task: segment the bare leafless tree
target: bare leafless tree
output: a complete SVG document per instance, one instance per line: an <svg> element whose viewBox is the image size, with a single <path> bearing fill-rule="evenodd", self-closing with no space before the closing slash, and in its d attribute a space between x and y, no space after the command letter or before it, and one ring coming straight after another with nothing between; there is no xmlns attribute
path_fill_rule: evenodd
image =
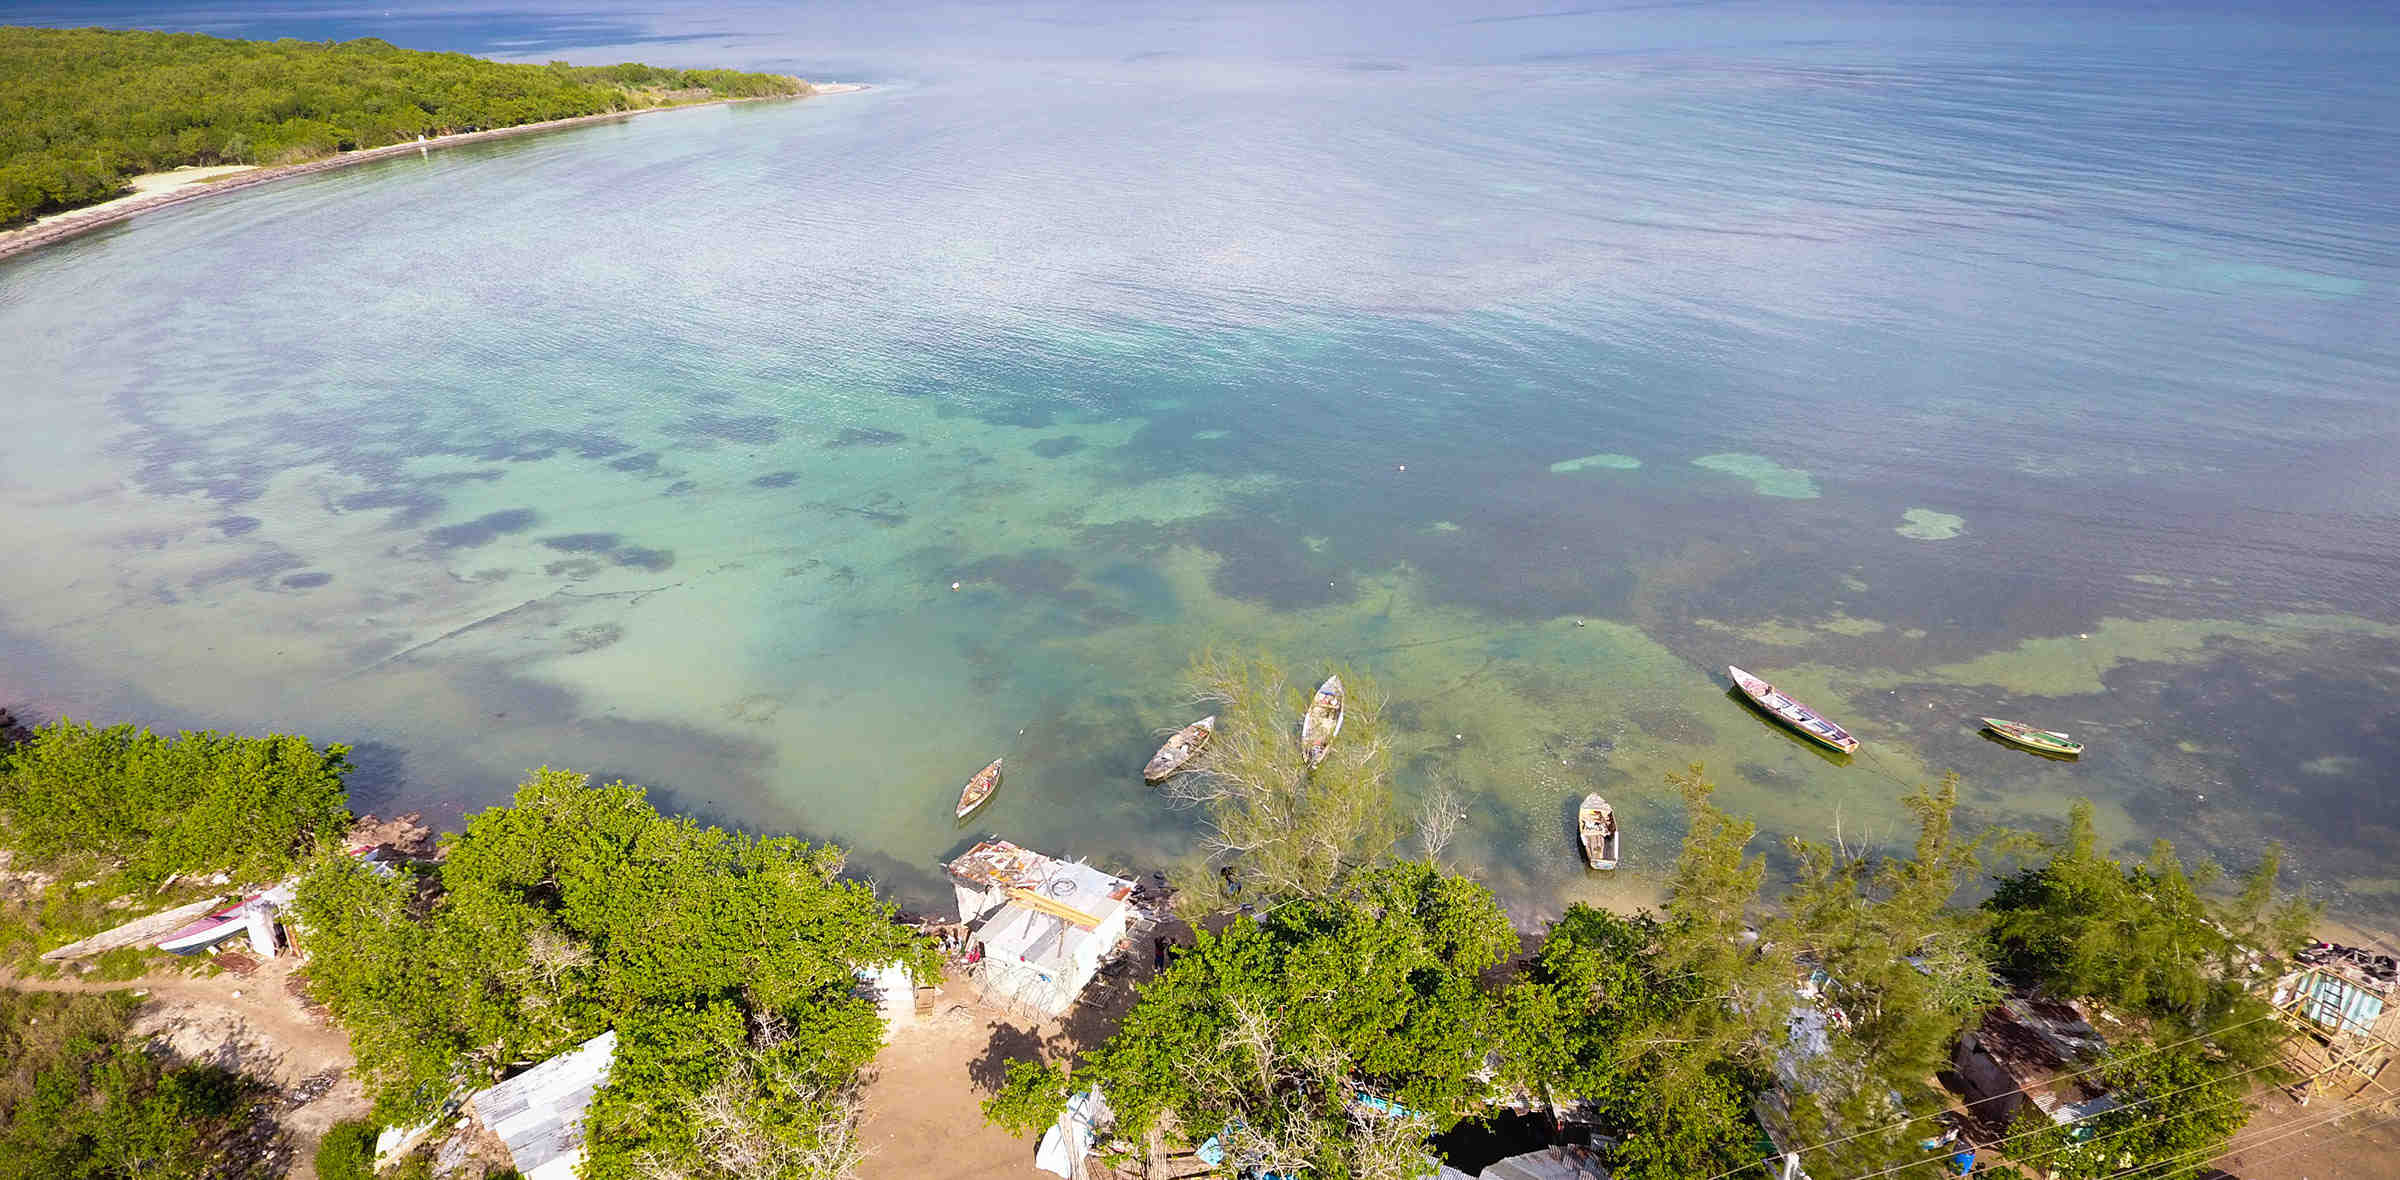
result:
<svg viewBox="0 0 2400 1180"><path fill-rule="evenodd" d="M1438 864L1444 851L1453 838L1465 815L1461 801L1446 781L1436 781L1421 805L1418 816L1418 836L1426 861Z"/></svg>
<svg viewBox="0 0 2400 1180"><path fill-rule="evenodd" d="M800 1077L788 1066L772 1062L753 1047L743 1046L713 1086L689 1100L685 1109L703 1165L695 1169L652 1155L641 1163L642 1180L852 1180L867 1152L857 1133L861 1107L853 1090L826 1090ZM811 1113L810 1125L796 1126L770 1120L797 1110ZM761 1091L779 1095L773 1113L761 1107Z"/></svg>
<svg viewBox="0 0 2400 1180"><path fill-rule="evenodd" d="M1220 717L1215 738L1195 760L1196 770L1168 781L1166 793L1179 804L1203 808L1210 824L1201 846L1210 858L1231 864L1245 881L1269 898L1320 895L1332 889L1348 868L1383 856L1396 834L1388 776L1388 753L1381 732L1381 702L1371 680L1353 670L1342 671L1346 691L1344 727L1323 762L1311 770L1298 745L1299 718L1308 698L1280 669L1261 659L1208 654L1196 659L1190 673L1195 700L1212 706Z"/></svg>
<svg viewBox="0 0 2400 1180"><path fill-rule="evenodd" d="M533 925L527 935L527 962L532 971L542 982L545 989L554 995L558 992L561 979L569 973L589 968L594 960L589 948L572 936L547 923Z"/></svg>

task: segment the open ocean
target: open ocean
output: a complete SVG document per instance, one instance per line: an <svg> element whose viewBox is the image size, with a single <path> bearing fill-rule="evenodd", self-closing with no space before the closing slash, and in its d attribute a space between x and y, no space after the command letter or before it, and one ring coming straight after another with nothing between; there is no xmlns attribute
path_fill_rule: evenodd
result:
<svg viewBox="0 0 2400 1180"><path fill-rule="evenodd" d="M2049 827L2079 795L2130 848L2161 835L2238 871L2282 840L2295 883L2378 925L2400 914L2400 19L2390 7L1677 4L1615 6L830 5L806 10L558 5L504 16L404 1L340 11L230 3L0 5L0 23L146 25L244 36L361 37L529 60L743 66L874 85L862 94L692 111L402 158L196 202L0 265L0 703L42 715L296 732L358 746L357 805L457 817L546 763L632 779L703 818L844 841L858 870L914 901L938 895L933 863L984 832L1142 869L1188 863L1197 817L1166 808L1135 773L1163 729L1191 720L1178 673L1201 648L1269 650L1308 682L1339 661L1372 674L1388 697L1402 794L1447 782L1467 801L1468 829L1452 850L1525 912L1650 896L1681 832L1662 774L1696 760L1769 835L1894 839L1906 786L1958 770L1970 821ZM1853 729L1866 749L1837 765L1727 697L1727 662L1764 674ZM1571 800L1598 788L1627 821L1625 872L1587 876L1570 850ZM1978 736L1983 713L2074 731L2090 752L2062 765ZM1004 753L1007 783L967 827L949 819L960 781Z"/></svg>

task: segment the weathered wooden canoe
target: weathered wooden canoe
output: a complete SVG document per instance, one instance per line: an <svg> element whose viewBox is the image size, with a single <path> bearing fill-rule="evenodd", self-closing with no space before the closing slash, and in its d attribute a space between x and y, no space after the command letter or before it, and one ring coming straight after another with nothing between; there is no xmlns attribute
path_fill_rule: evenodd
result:
<svg viewBox="0 0 2400 1180"><path fill-rule="evenodd" d="M2071 741L2068 734L2039 729L2021 722L1986 717L1980 719L1984 727L2003 740L2035 752L2070 757L2080 755L2084 744Z"/></svg>
<svg viewBox="0 0 2400 1180"><path fill-rule="evenodd" d="M1584 797L1578 809L1578 834L1588 864L1595 870L1612 870L1617 867L1619 852L1619 829L1613 810L1601 795L1593 793Z"/></svg>
<svg viewBox="0 0 2400 1180"><path fill-rule="evenodd" d="M996 758L966 783L959 800L956 813L958 818L963 819L987 801L1000 783L1003 759Z"/></svg>
<svg viewBox="0 0 2400 1180"><path fill-rule="evenodd" d="M1316 691L1303 715L1301 741L1306 766L1313 768L1321 763L1342 726L1345 714L1344 703L1344 689L1338 676L1330 676Z"/></svg>
<svg viewBox="0 0 2400 1180"><path fill-rule="evenodd" d="M1211 740L1217 717L1211 715L1182 728L1167 740L1145 766L1143 772L1146 781L1155 783L1171 776L1186 766Z"/></svg>
<svg viewBox="0 0 2400 1180"><path fill-rule="evenodd" d="M1853 753L1860 743L1844 729L1812 709L1776 689L1770 684L1736 667L1728 665L1728 671L1737 688L1763 710L1807 738L1844 754Z"/></svg>

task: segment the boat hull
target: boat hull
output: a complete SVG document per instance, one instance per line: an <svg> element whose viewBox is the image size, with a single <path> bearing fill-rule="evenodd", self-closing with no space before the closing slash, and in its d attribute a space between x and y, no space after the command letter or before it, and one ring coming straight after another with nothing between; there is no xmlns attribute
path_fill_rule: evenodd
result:
<svg viewBox="0 0 2400 1180"><path fill-rule="evenodd" d="M956 817L962 820L987 802L1000 783L1002 760L996 759L969 780L962 791L956 811Z"/></svg>
<svg viewBox="0 0 2400 1180"><path fill-rule="evenodd" d="M1211 716L1182 728L1166 742L1145 766L1143 772L1145 780L1152 783L1160 782L1185 768L1207 745L1212 738L1216 717Z"/></svg>
<svg viewBox="0 0 2400 1180"><path fill-rule="evenodd" d="M1586 796L1578 808L1578 836L1587 865L1594 870L1608 871L1617 868L1619 852L1619 830L1612 809L1602 796L1595 793Z"/></svg>
<svg viewBox="0 0 2400 1180"><path fill-rule="evenodd" d="M1345 692L1338 676L1331 676L1318 688L1303 716L1301 739L1302 751L1306 765L1312 769L1319 765L1329 753L1331 743L1340 732L1346 715Z"/></svg>
<svg viewBox="0 0 2400 1180"><path fill-rule="evenodd" d="M1781 724L1818 745L1845 755L1854 753L1860 744L1847 730L1766 682L1736 667L1727 666L1737 690L1755 706Z"/></svg>
<svg viewBox="0 0 2400 1180"><path fill-rule="evenodd" d="M2068 739L2066 735L2052 731L2041 730L2023 723L1991 718L1980 718L1984 729L2000 740L2021 749L2048 755L2071 758L2079 756L2084 748L2083 744Z"/></svg>

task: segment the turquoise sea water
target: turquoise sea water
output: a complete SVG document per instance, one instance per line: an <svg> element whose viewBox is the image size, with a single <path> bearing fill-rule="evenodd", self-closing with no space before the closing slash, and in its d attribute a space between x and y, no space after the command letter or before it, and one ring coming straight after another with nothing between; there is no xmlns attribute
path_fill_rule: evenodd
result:
<svg viewBox="0 0 2400 1180"><path fill-rule="evenodd" d="M1695 759L1772 834L1890 838L1904 785L1956 768L1975 820L2042 825L2088 794L2117 838L2166 836L2244 868L2267 838L2292 846L2296 881L2370 918L2400 908L2400 606L2400 227L2400 33L2350 12L1726 7L1613 14L1064 9L1053 25L974 10L706 14L582 9L506 19L448 12L313 22L274 5L188 15L111 5L124 23L393 41L534 57L758 66L874 82L866 94L685 112L378 163L192 204L0 265L0 699L38 713L297 731L361 744L363 804L457 814L544 762L636 779L701 816L844 840L858 867L911 899L933 895L932 862L981 832L1147 868L1184 858L1196 826L1138 782L1159 729L1190 721L1177 673L1202 647L1264 648L1309 681L1337 660L1375 675L1389 699L1403 792L1445 782L1467 799L1468 831L1451 850L1526 909L1647 895L1678 834L1661 774ZM1836 765L1725 696L1725 663L1766 674L1864 739L1858 759ZM1570 800L1596 788L1628 819L1627 871L1588 877L1570 852ZM2080 764L2051 763L1978 737L1978 714L2033 719L2091 743ZM959 782L1004 753L1007 785L966 829L948 819Z"/></svg>

